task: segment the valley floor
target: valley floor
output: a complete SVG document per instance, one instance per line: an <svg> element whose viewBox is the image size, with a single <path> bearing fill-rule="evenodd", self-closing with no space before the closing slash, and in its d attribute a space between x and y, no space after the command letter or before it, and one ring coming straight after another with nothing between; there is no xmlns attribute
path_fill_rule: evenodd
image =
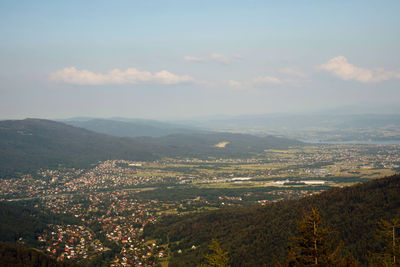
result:
<svg viewBox="0 0 400 267"><path fill-rule="evenodd" d="M197 213L229 207L264 205L286 199L294 199L315 194L333 187L341 187L393 174L400 169L400 145L311 145L281 150L269 150L246 159L219 159L173 158L150 162L137 162L122 160L113 160L102 162L90 169L68 169L42 170L35 175L24 175L12 179L0 180L0 199L32 206L57 215L67 215L76 218L80 223L72 225L49 224L45 230L35 236L41 249L46 253L60 260L67 259L79 262L95 261L105 261L117 265L131 265L165 263L170 255L168 246L143 238L143 229L149 224L153 224L166 215L180 215ZM20 242L24 242L23 235Z"/></svg>

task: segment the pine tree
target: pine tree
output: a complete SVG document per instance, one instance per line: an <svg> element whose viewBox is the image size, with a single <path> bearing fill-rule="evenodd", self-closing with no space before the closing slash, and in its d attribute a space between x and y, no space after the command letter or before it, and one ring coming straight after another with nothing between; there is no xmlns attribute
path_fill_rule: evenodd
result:
<svg viewBox="0 0 400 267"><path fill-rule="evenodd" d="M288 266L337 266L341 260L338 256L342 245L334 246L333 237L333 233L327 226L323 226L321 217L317 209L313 208L310 214L305 214L302 220L297 223L298 236L292 238L293 243L289 248L289 255Z"/></svg>
<svg viewBox="0 0 400 267"><path fill-rule="evenodd" d="M229 259L227 255L228 255L228 252L224 251L220 246L219 242L215 239L212 239L212 243L213 244L209 245L209 250L213 252L211 254L207 254L203 257L206 261L206 263L198 265L198 267L231 267L228 264Z"/></svg>
<svg viewBox="0 0 400 267"><path fill-rule="evenodd" d="M400 227L400 219L396 218L389 221L381 220L378 224L377 235L377 239L381 241L384 245L384 249L379 253L374 253L370 261L371 265L378 266L400 266L400 239L399 235Z"/></svg>

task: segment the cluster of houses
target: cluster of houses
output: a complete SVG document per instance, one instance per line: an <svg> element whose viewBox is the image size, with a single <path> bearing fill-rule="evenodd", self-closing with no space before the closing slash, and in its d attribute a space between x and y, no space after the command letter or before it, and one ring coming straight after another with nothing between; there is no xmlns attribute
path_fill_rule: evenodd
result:
<svg viewBox="0 0 400 267"><path fill-rule="evenodd" d="M146 171L139 169L144 163L135 163L130 161L120 160L109 160L100 163L94 168L88 170L69 168L71 169L49 170L42 170L37 173L38 177L27 174L17 178L7 179L0 179L0 200L26 198L30 198L51 197L66 194L100 191L106 189L132 188L136 186L149 185L164 182L163 176L149 176L143 173Z"/></svg>
<svg viewBox="0 0 400 267"><path fill-rule="evenodd" d="M88 228L82 225L48 225L47 230L42 234L38 236L38 240L41 244L44 251L53 256L59 260L67 259L72 260L86 259L100 254L106 249L103 245Z"/></svg>
<svg viewBox="0 0 400 267"><path fill-rule="evenodd" d="M99 240L94 237L99 234L103 236L109 241L119 246L120 250L112 261L115 266L131 266L150 265L159 259L167 256L165 250L154 243L149 244L142 238L143 228L149 223L154 223L159 217L162 210L162 204L155 200L141 201L135 198L135 192L129 191L115 191L111 192L91 193L84 195L65 195L50 199L42 204L41 208L48 210L54 213L71 215L79 219L83 225L90 225L94 224L101 225L101 229L96 233L92 233L88 227L71 225L63 226L59 225L55 226L51 226L51 230L44 233L38 237L39 241L43 242L43 248L47 253L56 257L60 260L67 259L72 259L76 260L85 259L92 257L96 254L108 250Z"/></svg>

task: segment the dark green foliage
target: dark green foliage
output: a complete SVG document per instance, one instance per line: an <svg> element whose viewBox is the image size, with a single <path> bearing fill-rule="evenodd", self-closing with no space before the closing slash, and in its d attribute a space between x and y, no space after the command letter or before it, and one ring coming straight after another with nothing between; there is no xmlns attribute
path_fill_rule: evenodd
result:
<svg viewBox="0 0 400 267"><path fill-rule="evenodd" d="M0 265L4 267L57 267L80 266L76 264L71 264L64 262L58 262L54 259L46 255L41 252L36 250L17 246L18 247L8 245L6 244L0 243Z"/></svg>
<svg viewBox="0 0 400 267"><path fill-rule="evenodd" d="M341 261L339 256L341 245L338 246L334 245L334 233L328 226L324 226L322 219L317 209L312 208L310 214L304 214L303 219L297 222L297 227L298 235L293 237L289 252L289 259L288 266L336 266Z"/></svg>
<svg viewBox="0 0 400 267"><path fill-rule="evenodd" d="M23 242L26 246L37 247L37 235L43 232L43 230L47 228L47 224L60 224L64 223L71 224L78 223L78 219L69 217L57 215L39 210L35 208L28 207L8 202L0 202L0 241L5 242L10 244L14 244L18 241Z"/></svg>
<svg viewBox="0 0 400 267"><path fill-rule="evenodd" d="M225 195L231 197L243 197L243 201L250 200L253 207L255 201L260 198L269 199L274 199L274 197L267 193L275 191L282 190L281 188L274 186L269 187L241 188L199 188L194 186L192 187L187 186L183 187L176 186L173 188L167 188L164 186L151 191L142 191L137 194L138 198L145 200L157 199L163 201L179 201L187 199L193 199L197 197L201 197L210 200L214 201L218 200L218 196ZM288 186L284 188L286 190L299 190L318 191L331 188L323 185L324 186L315 186L293 187ZM243 194L250 191L253 195L244 197Z"/></svg>
<svg viewBox="0 0 400 267"><path fill-rule="evenodd" d="M380 220L378 224L376 239L384 245L381 251L372 253L370 261L371 265L376 266L400 266L400 239L399 235L400 227L400 219L395 218L388 220Z"/></svg>
<svg viewBox="0 0 400 267"><path fill-rule="evenodd" d="M355 259L353 255L349 254L343 256L338 266L343 267L361 267L361 266L360 262Z"/></svg>
<svg viewBox="0 0 400 267"><path fill-rule="evenodd" d="M228 263L229 259L228 256L228 252L224 251L221 247L219 243L216 239L212 239L212 243L213 244L209 245L209 250L213 253L204 255L205 262L197 266L199 267L229 267Z"/></svg>
<svg viewBox="0 0 400 267"><path fill-rule="evenodd" d="M335 188L314 196L296 200L279 202L263 207L256 207L241 209L227 209L195 215L165 217L158 225L148 225L145 229L145 235L155 237L165 241L169 238L172 255L169 266L188 266L200 263L201 256L205 253L209 240L214 237L220 240L222 246L230 252L230 265L235 266L261 266L265 263L272 264L275 256L281 263L288 257L287 246L291 236L296 236L296 219L301 218L303 210L309 210L313 207L317 208L325 220L338 232L338 239L343 241L343 254L351 254L365 266L367 259L367 251L380 251L384 245L375 240L374 232L379 219L389 219L400 213L400 175L390 177L381 179L345 188ZM189 249L193 244L199 248L195 250ZM175 253L178 249L182 249L182 254Z"/></svg>

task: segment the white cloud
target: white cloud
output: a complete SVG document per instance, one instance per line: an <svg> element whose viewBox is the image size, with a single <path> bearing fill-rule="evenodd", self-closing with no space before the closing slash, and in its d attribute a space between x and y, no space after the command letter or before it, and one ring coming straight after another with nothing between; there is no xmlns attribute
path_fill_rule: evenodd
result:
<svg viewBox="0 0 400 267"><path fill-rule="evenodd" d="M194 81L194 79L187 75L177 75L165 70L154 73L147 71L141 71L135 68L129 68L124 71L117 69L113 69L106 73L97 73L87 70L79 70L74 67L68 67L50 74L50 79L54 81L80 85L94 85L117 84L138 84L142 83L165 84L175 84Z"/></svg>
<svg viewBox="0 0 400 267"><path fill-rule="evenodd" d="M281 73L302 78L306 77L307 75L303 72L297 68L288 67L284 68L283 68L278 71L281 72Z"/></svg>
<svg viewBox="0 0 400 267"><path fill-rule="evenodd" d="M216 62L220 63L227 64L231 63L231 60L227 57L221 54L215 53L214 53L210 55L210 59Z"/></svg>
<svg viewBox="0 0 400 267"><path fill-rule="evenodd" d="M400 72L386 71L383 69L377 69L371 70L355 66L349 62L344 56L338 56L319 66L317 68L324 71L331 73L335 76L343 80L354 80L360 82L366 83L379 82L392 79L400 79Z"/></svg>
<svg viewBox="0 0 400 267"><path fill-rule="evenodd" d="M231 87L235 88L252 87L256 87L261 85L270 84L281 84L282 82L281 80L275 77L271 76L260 76L253 79L245 81L229 80L225 82L225 83Z"/></svg>

